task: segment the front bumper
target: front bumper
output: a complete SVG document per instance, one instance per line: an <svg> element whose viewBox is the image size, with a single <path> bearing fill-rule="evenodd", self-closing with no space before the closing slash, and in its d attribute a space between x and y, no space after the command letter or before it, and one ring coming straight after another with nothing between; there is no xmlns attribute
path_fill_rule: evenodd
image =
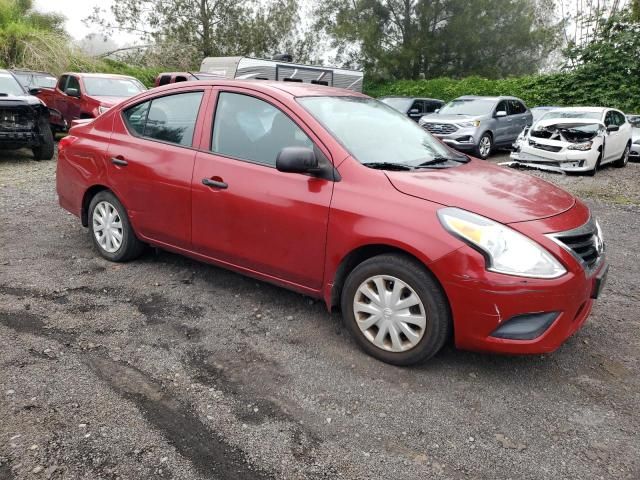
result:
<svg viewBox="0 0 640 480"><path fill-rule="evenodd" d="M599 155L598 151L594 149L587 151L570 150L564 149L559 152L549 152L531 147L522 142L518 146L517 150L511 152L510 159L518 165L555 171L570 172L584 172L592 170L595 168Z"/></svg>
<svg viewBox="0 0 640 480"><path fill-rule="evenodd" d="M435 137L457 150L466 151L473 151L479 142L480 134L478 128L474 127L458 127L457 125L453 125L457 130L451 133L437 133L437 131L432 131L427 128L425 123L420 125L431 133Z"/></svg>
<svg viewBox="0 0 640 480"><path fill-rule="evenodd" d="M632 161L640 161L640 144L635 143L631 146L629 158Z"/></svg>
<svg viewBox="0 0 640 480"><path fill-rule="evenodd" d="M559 247L554 251L554 246L543 245L557 255L568 268L567 274L555 279L547 280L510 276L486 271L484 257L467 245L430 265L433 272L440 281L449 300L454 321L455 343L458 348L467 350L509 354L538 354L551 352L557 349L584 324L592 309L595 300L602 290L608 266L605 256L601 256L597 264L590 273L586 272L570 254ZM519 327L512 322L521 323Z"/></svg>

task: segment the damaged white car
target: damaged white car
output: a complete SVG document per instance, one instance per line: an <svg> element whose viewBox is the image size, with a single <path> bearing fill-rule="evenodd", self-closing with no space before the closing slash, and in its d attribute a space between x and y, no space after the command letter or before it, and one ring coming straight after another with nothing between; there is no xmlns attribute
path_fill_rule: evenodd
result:
<svg viewBox="0 0 640 480"><path fill-rule="evenodd" d="M601 165L612 163L618 167L624 167L628 163L631 144L632 128L623 113L617 110L604 108L578 107L580 108L561 108L546 113L531 127L523 132L514 145L514 150L511 154L511 161L503 164L514 167L526 167L559 172L572 172L594 174Z"/></svg>

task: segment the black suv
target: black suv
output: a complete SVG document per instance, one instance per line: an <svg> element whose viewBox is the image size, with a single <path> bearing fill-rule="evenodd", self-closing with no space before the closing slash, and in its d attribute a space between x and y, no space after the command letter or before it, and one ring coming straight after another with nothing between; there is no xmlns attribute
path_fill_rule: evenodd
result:
<svg viewBox="0 0 640 480"><path fill-rule="evenodd" d="M445 102L439 99L396 96L385 96L379 98L379 100L406 115L415 121L418 122L422 116L432 113L441 108Z"/></svg>
<svg viewBox="0 0 640 480"><path fill-rule="evenodd" d="M0 69L0 149L16 149L26 147L31 149L36 160L48 160L54 157L54 141L53 134L49 125L49 110L43 102L32 94L37 93L37 89L31 89L28 93L11 72Z"/></svg>

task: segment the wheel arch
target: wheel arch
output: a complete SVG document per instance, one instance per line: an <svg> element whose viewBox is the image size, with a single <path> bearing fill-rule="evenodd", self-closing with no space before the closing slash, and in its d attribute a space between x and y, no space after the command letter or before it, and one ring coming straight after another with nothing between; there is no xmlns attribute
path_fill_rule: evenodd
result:
<svg viewBox="0 0 640 480"><path fill-rule="evenodd" d="M339 305L343 286L350 272L360 264L369 259L378 255L394 253L408 258L417 263L429 273L440 287L448 303L448 298L445 290L437 277L433 273L425 262L409 251L398 246L382 243L375 243L360 246L355 248L343 256L333 277L331 286L328 297L325 299L328 309L330 310Z"/></svg>
<svg viewBox="0 0 640 480"><path fill-rule="evenodd" d="M104 185L98 184L92 186L86 190L83 196L81 207L81 222L84 227L88 227L88 213L89 205L92 199L95 195L101 191L111 191L111 189Z"/></svg>

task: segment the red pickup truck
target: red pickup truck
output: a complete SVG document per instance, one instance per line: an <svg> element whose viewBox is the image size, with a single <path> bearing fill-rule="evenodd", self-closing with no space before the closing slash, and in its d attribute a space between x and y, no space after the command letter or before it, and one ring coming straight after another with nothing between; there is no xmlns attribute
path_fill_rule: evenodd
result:
<svg viewBox="0 0 640 480"><path fill-rule="evenodd" d="M91 73L66 73L61 75L54 88L42 88L37 95L50 109L54 109L60 112L60 116L50 116L51 125L53 130L64 131L70 126L73 120L81 118L95 118L123 100L147 89L137 78L122 75Z"/></svg>

